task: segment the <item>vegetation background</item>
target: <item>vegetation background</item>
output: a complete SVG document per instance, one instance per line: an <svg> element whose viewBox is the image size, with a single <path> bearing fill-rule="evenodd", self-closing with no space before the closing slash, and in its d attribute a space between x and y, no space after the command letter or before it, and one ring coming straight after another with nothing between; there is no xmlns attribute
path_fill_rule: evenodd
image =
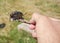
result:
<svg viewBox="0 0 60 43"><path fill-rule="evenodd" d="M0 0L0 23L6 23L6 27L2 29L1 27L0 32L0 43L36 43L36 41L31 35L31 34L23 30L18 31L17 29L17 25L21 23L16 21L12 22L10 20L10 13L14 11L19 11L23 12L24 16L25 19L29 20L31 17L32 13L37 11L44 15L56 18L60 19L60 0Z"/></svg>

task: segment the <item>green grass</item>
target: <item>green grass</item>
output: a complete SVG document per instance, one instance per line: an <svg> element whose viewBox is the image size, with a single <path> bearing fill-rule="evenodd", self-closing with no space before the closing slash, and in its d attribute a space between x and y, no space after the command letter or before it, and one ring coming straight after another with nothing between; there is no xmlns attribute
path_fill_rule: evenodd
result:
<svg viewBox="0 0 60 43"><path fill-rule="evenodd" d="M9 16L12 11L16 11L17 10L23 12L24 16L25 19L30 20L32 13L37 11L44 15L45 15L56 18L60 19L60 0L0 0L0 23L4 23L2 22L6 23L6 27L2 29L0 29L0 43L36 43L36 40L33 38L32 38L31 34L27 32L22 30L23 31L17 31L17 25L20 24L20 23L16 21L12 22L10 20ZM27 40L28 39L30 40Z"/></svg>

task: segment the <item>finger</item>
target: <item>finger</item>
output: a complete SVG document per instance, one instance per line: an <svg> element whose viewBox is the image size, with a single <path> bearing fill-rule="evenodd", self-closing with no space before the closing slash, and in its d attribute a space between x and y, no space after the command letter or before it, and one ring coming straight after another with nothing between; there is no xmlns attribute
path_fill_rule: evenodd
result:
<svg viewBox="0 0 60 43"><path fill-rule="evenodd" d="M40 17L39 13L33 13L32 17L29 22L35 25L38 20Z"/></svg>
<svg viewBox="0 0 60 43"><path fill-rule="evenodd" d="M37 35L35 31L33 32L32 33L32 37L37 38Z"/></svg>
<svg viewBox="0 0 60 43"><path fill-rule="evenodd" d="M31 24L29 26L31 30L35 29L35 25Z"/></svg>
<svg viewBox="0 0 60 43"><path fill-rule="evenodd" d="M29 23L34 24L36 23L33 17L32 17L29 22Z"/></svg>

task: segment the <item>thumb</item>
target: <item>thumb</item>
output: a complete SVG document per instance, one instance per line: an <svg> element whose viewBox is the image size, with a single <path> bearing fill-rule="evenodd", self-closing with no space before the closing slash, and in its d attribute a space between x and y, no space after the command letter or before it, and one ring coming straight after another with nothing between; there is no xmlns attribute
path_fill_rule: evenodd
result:
<svg viewBox="0 0 60 43"><path fill-rule="evenodd" d="M33 13L32 17L29 22L33 24L37 24L36 23L40 17L39 13Z"/></svg>

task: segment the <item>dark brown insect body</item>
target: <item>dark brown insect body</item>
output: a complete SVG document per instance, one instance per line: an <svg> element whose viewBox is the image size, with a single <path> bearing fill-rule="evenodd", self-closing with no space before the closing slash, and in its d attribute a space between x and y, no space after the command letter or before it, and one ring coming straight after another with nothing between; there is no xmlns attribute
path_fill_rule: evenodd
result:
<svg viewBox="0 0 60 43"><path fill-rule="evenodd" d="M23 13L19 11L15 11L11 13L10 16L11 19L16 20L23 19L22 15L23 17Z"/></svg>

